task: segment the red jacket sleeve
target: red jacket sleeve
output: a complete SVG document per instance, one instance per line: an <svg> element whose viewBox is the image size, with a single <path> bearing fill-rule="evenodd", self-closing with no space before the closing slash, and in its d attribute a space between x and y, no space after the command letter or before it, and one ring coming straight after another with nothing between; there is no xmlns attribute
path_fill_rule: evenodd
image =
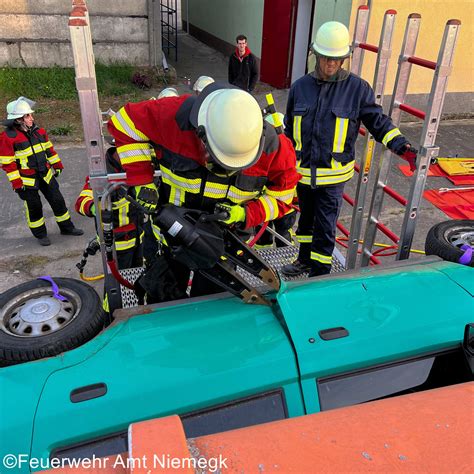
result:
<svg viewBox="0 0 474 474"><path fill-rule="evenodd" d="M91 212L91 207L94 203L93 192L90 186L89 181L89 177L86 177L86 180L82 190L77 199L75 203L75 210L80 214L89 217L93 217L93 214Z"/></svg>
<svg viewBox="0 0 474 474"><path fill-rule="evenodd" d="M20 175L15 158L15 153L12 139L7 136L6 132L0 133L0 160L2 168L6 173L9 180L14 190L23 187L23 182Z"/></svg>

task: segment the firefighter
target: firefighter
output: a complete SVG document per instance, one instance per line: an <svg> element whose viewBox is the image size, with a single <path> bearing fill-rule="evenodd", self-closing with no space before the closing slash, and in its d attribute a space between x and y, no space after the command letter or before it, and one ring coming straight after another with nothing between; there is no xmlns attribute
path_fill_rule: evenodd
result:
<svg viewBox="0 0 474 474"><path fill-rule="evenodd" d="M297 80L290 89L285 120L285 132L294 144L298 160L298 171L303 175L296 189L301 212L295 237L300 244L298 258L294 263L284 266L281 271L288 276L297 276L309 271L310 277L330 273L335 242L336 222L341 208L344 185L354 174L354 149L361 121L375 138L414 166L417 152L375 102L374 92L367 82L344 69L344 63L351 53L349 33L346 27L339 22L331 21L322 25L317 32L311 49L316 58L315 70Z"/></svg>
<svg viewBox="0 0 474 474"><path fill-rule="evenodd" d="M257 102L249 93L224 84L212 83L205 88L199 96L187 95L125 105L109 120L108 130L115 139L122 166L126 171L128 184L133 186L138 202L152 210L157 208L158 194L153 179L149 142L160 149L159 165L161 173L159 205L168 203L213 213L219 202L228 212L228 217L222 220L226 225L237 225L246 229L282 216L288 212L295 192L295 187L300 177L296 170L296 157L291 143L283 134L279 137L273 127L263 121L262 114ZM210 290L206 281L200 285L194 280L191 295L204 294ZM180 273L180 281L188 278L189 271ZM173 262L173 270L179 266Z"/></svg>
<svg viewBox="0 0 474 474"><path fill-rule="evenodd" d="M56 178L60 175L64 167L60 159L48 137L46 131L35 124L33 116L35 103L23 96L7 104L7 119L3 123L6 127L5 131L0 134L0 157L2 166L14 190L24 202L27 223L33 235L43 247L52 244L48 238L39 190L44 195L52 209L61 234L77 236L82 235L83 231L74 226L62 195Z"/></svg>
<svg viewBox="0 0 474 474"><path fill-rule="evenodd" d="M112 193L112 220L115 246L117 257L117 265L119 269L123 269L139 267L143 266L143 251L142 247L143 235L143 226L144 214L137 207L132 205L124 196L125 190L118 189ZM76 201L75 206L76 212L87 217L96 217L96 211L92 188L91 190L89 176L87 176L84 186ZM106 164L108 173L120 173L124 172L117 154L116 150L113 146L106 151Z"/></svg>
<svg viewBox="0 0 474 474"><path fill-rule="evenodd" d="M213 78L212 77L203 75L198 78L193 85L192 90L194 91L195 95L199 95L206 86L210 84L215 82Z"/></svg>
<svg viewBox="0 0 474 474"><path fill-rule="evenodd" d="M175 88L171 87L169 87L164 89L160 92L160 93L157 98L158 100L167 97L177 97L179 96L178 92Z"/></svg>

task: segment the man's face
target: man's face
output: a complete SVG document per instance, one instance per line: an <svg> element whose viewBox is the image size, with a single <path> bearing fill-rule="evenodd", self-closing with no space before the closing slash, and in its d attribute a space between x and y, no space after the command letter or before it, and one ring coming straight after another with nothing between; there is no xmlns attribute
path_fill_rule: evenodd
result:
<svg viewBox="0 0 474 474"><path fill-rule="evenodd" d="M344 61L343 59L337 59L321 56L319 59L319 66L321 73L323 79L328 79L339 71Z"/></svg>
<svg viewBox="0 0 474 474"><path fill-rule="evenodd" d="M245 40L238 40L237 42L237 46L239 53L240 56L244 55L247 44L247 41Z"/></svg>

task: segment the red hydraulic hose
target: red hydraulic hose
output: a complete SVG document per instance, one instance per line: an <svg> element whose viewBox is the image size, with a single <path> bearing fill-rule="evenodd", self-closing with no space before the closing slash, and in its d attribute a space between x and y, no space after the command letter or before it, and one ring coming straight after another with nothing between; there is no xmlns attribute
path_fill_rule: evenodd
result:
<svg viewBox="0 0 474 474"><path fill-rule="evenodd" d="M113 260L107 260L107 262L112 274L117 281L122 285L128 288L133 290L135 288L134 287L130 282L123 278L118 269L115 260L111 259Z"/></svg>
<svg viewBox="0 0 474 474"><path fill-rule="evenodd" d="M249 247L253 247L263 234L268 226L268 221L264 223L263 223L260 229L251 241L250 240Z"/></svg>

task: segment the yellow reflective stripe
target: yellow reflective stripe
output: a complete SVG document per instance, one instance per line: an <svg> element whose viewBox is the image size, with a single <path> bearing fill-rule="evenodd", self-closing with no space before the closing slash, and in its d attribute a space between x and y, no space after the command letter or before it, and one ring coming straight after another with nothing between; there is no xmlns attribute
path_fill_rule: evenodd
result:
<svg viewBox="0 0 474 474"><path fill-rule="evenodd" d="M56 222L62 222L67 220L70 219L70 215L68 211L66 211L66 213L60 216L55 216Z"/></svg>
<svg viewBox="0 0 474 474"><path fill-rule="evenodd" d="M50 157L47 157L47 161L48 160L50 164L55 164L61 161L58 155L59 154L56 154Z"/></svg>
<svg viewBox="0 0 474 474"><path fill-rule="evenodd" d="M131 143L133 144L129 144L123 145L117 148L117 152L121 154L128 152L132 152L136 150L139 150L148 149L151 151L150 145L147 143Z"/></svg>
<svg viewBox="0 0 474 474"><path fill-rule="evenodd" d="M264 193L287 204L289 204L292 202L295 195L296 187L290 190L276 191L265 187L264 189Z"/></svg>
<svg viewBox="0 0 474 474"><path fill-rule="evenodd" d="M52 141L47 140L49 141L43 143L43 147L46 149L48 149L52 147L53 146L51 142Z"/></svg>
<svg viewBox="0 0 474 474"><path fill-rule="evenodd" d="M301 126L302 116L294 116L293 127L293 137L296 145L295 148L296 151L300 151L302 149L301 132Z"/></svg>
<svg viewBox="0 0 474 474"><path fill-rule="evenodd" d="M311 178L309 177L304 177L304 176L300 179L299 183L305 185L311 185Z"/></svg>
<svg viewBox="0 0 474 474"><path fill-rule="evenodd" d="M137 156L126 158L120 159L121 163L122 166L138 162L149 161L151 161L151 157L143 154L139 156Z"/></svg>
<svg viewBox="0 0 474 474"><path fill-rule="evenodd" d="M230 186L227 194L227 198L231 201L235 203L240 203L248 201L256 198L260 193L259 191L245 191L238 188L234 186Z"/></svg>
<svg viewBox="0 0 474 474"><path fill-rule="evenodd" d="M168 185L177 187L182 188L187 192L195 193L196 194L200 192L201 182L200 178L191 179L187 179L173 173L168 169L161 165L160 164L160 168L162 173L162 181Z"/></svg>
<svg viewBox="0 0 474 474"><path fill-rule="evenodd" d="M352 169L352 170L342 175L335 176L321 177L318 176L316 180L316 185L329 185L342 183L347 181L351 179L354 175L354 169Z"/></svg>
<svg viewBox="0 0 474 474"><path fill-rule="evenodd" d="M383 145L387 146L388 142L389 142L394 138L401 135L401 133L399 129L397 128L395 128L386 133L382 140Z"/></svg>
<svg viewBox="0 0 474 474"><path fill-rule="evenodd" d="M129 210L130 204L127 200L124 205L121 205L118 209L119 228L125 225L126 225L130 222L129 217Z"/></svg>
<svg viewBox="0 0 474 474"><path fill-rule="evenodd" d="M36 182L35 178L29 178L22 176L21 178L23 182L23 185L27 186L31 186L31 187L35 186L35 182Z"/></svg>
<svg viewBox="0 0 474 474"><path fill-rule="evenodd" d="M3 165L7 165L15 161L15 156L0 156L0 163Z"/></svg>
<svg viewBox="0 0 474 474"><path fill-rule="evenodd" d="M26 201L24 201L25 214L27 222L29 228L37 228L42 226L45 224L45 220L44 217L43 217L36 221L31 221L30 218L28 207Z"/></svg>
<svg viewBox="0 0 474 474"><path fill-rule="evenodd" d="M85 208L86 204L87 204L94 200L93 199L92 197L86 196L81 202L79 209L79 213L85 215ZM82 193L81 193L80 196L84 194Z"/></svg>
<svg viewBox="0 0 474 474"><path fill-rule="evenodd" d="M50 170L49 168L47 173L43 178L43 180L48 184L49 184L53 176L53 173L51 169Z"/></svg>
<svg viewBox="0 0 474 474"><path fill-rule="evenodd" d="M115 241L115 247L117 251L120 251L127 250L134 247L136 244L136 238L134 237L133 239L127 240Z"/></svg>
<svg viewBox="0 0 474 474"><path fill-rule="evenodd" d="M133 122L128 115L124 107L122 107L116 114L112 116L111 120L114 126L121 132L128 136L137 141L149 141L149 138L142 132L136 128Z"/></svg>
<svg viewBox="0 0 474 474"><path fill-rule="evenodd" d="M344 150L349 120L350 119L337 117L336 120L334 137L333 144L333 152L342 153Z"/></svg>
<svg viewBox="0 0 474 474"><path fill-rule="evenodd" d="M311 260L314 260L324 264L329 264L329 266L332 262L332 256L328 256L311 251Z"/></svg>
<svg viewBox="0 0 474 474"><path fill-rule="evenodd" d="M297 242L302 243L311 243L312 241L312 235L300 235L296 234L295 239L296 237Z"/></svg>
<svg viewBox="0 0 474 474"><path fill-rule="evenodd" d="M277 200L273 197L266 195L262 195L258 200L262 205L264 209L265 213L265 221L273 220L278 217L279 212L278 207Z"/></svg>
<svg viewBox="0 0 474 474"><path fill-rule="evenodd" d="M15 171L14 171L7 173L7 176L10 181L12 181L21 177L20 174L21 173L17 170Z"/></svg>
<svg viewBox="0 0 474 474"><path fill-rule="evenodd" d="M309 168L305 168L298 166L296 168L297 172L304 176L311 177L311 169Z"/></svg>
<svg viewBox="0 0 474 474"><path fill-rule="evenodd" d="M81 196L93 198L93 191L89 189L84 189L86 190L82 190L79 196Z"/></svg>
<svg viewBox="0 0 474 474"><path fill-rule="evenodd" d="M109 313L109 307L108 296L106 292L105 295L103 299L102 307L105 312L108 313Z"/></svg>
<svg viewBox="0 0 474 474"><path fill-rule="evenodd" d="M151 158L151 150L149 147L145 147L141 144L139 145L142 145L140 148L141 149L137 149L125 151L119 151L120 159L123 161L129 157L137 157L145 155L146 156Z"/></svg>
<svg viewBox="0 0 474 474"><path fill-rule="evenodd" d="M31 156L34 152L36 153L43 152L45 151L45 147L43 143L39 143L32 146L28 146L28 147L22 150L17 150L16 149L15 154L18 158Z"/></svg>
<svg viewBox="0 0 474 474"><path fill-rule="evenodd" d="M204 191L204 196L210 198L218 199L226 197L228 188L229 188L228 184L217 183L211 182L206 182L205 188Z"/></svg>

